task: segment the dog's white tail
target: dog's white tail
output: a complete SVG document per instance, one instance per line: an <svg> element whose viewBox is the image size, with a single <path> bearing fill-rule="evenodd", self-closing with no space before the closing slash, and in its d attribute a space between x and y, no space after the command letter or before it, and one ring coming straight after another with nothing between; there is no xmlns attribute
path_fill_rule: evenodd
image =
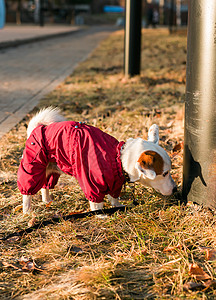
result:
<svg viewBox="0 0 216 300"><path fill-rule="evenodd" d="M61 113L60 109L51 107L46 108L42 109L30 120L27 130L27 138L29 137L31 133L37 126L42 125L49 125L56 122L60 122L65 121L65 119L61 114Z"/></svg>

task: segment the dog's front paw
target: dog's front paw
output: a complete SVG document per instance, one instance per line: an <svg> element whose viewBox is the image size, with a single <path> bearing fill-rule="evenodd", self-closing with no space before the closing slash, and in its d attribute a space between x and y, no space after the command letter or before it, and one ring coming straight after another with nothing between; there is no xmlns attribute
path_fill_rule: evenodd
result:
<svg viewBox="0 0 216 300"><path fill-rule="evenodd" d="M111 197L113 196L108 195L108 199L110 203L113 207L123 207L124 205L120 203L118 199L116 198Z"/></svg>
<svg viewBox="0 0 216 300"><path fill-rule="evenodd" d="M33 211L30 209L24 209L23 207L23 215L28 215Z"/></svg>
<svg viewBox="0 0 216 300"><path fill-rule="evenodd" d="M52 203L51 202L53 201L53 198L51 194L50 196L49 189L44 189L42 188L41 190L42 200L44 203L48 205Z"/></svg>

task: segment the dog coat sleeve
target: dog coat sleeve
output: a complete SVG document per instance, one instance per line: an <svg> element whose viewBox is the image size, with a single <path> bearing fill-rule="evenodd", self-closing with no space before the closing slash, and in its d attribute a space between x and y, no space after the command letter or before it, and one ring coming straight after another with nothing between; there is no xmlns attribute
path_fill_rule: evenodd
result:
<svg viewBox="0 0 216 300"><path fill-rule="evenodd" d="M26 146L23 153L23 157L20 164L18 171L17 177L17 181L18 187L21 193L25 195L32 195L37 193L43 186L47 184L46 179L46 175L47 157L43 146L38 140L33 133L26 141Z"/></svg>

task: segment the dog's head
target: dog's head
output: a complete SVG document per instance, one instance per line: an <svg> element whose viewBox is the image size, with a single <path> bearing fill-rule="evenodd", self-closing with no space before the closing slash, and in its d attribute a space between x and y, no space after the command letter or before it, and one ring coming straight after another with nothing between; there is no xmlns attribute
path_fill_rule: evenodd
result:
<svg viewBox="0 0 216 300"><path fill-rule="evenodd" d="M170 159L165 151L159 146L154 148L154 150L143 151L135 165L139 175L139 181L143 184L152 187L163 195L171 195L176 189L176 185L172 178L170 174L171 167L171 163Z"/></svg>
<svg viewBox="0 0 216 300"><path fill-rule="evenodd" d="M159 131L158 126L154 124L150 127L148 135L148 141L145 141L139 138L137 139L131 139L127 142L128 144L123 154L122 159L124 170L128 171L131 181L138 181L144 185L149 186L153 188L157 191L164 195L171 195L176 189L176 185L172 178L170 174L171 166L171 162L170 158L164 149L158 145L159 137Z"/></svg>

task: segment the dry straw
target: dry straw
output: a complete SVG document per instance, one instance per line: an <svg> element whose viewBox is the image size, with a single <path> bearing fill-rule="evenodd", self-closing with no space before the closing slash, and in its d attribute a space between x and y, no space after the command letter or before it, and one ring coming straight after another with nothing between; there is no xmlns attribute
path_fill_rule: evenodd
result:
<svg viewBox="0 0 216 300"><path fill-rule="evenodd" d="M128 185L122 195L122 202L132 209L126 212L118 212L107 218L88 217L81 220L63 221L35 230L21 238L0 242L0 299L185 299L214 299L216 295L214 289L215 267L215 223L216 219L213 213L190 204L183 206L172 197L165 198L150 189L146 189L136 184L136 195L141 204L133 208L132 203L131 189ZM182 181L183 129L183 105L185 85L186 34L170 34L164 29L149 29L143 31L142 54L142 76L125 80L123 73L123 32L119 31L113 34L99 46L91 56L76 69L74 73L70 76L50 94L45 97L34 110L50 105L59 107L68 119L89 122L121 140L138 136L146 138L148 127L154 122L160 126L160 143L168 152L172 159L173 167L172 174L180 190ZM60 183L53 192L54 201L48 208L43 205L39 195L35 196L33 201L34 215L23 216L19 206L23 200L16 186L16 174L26 139L26 125L33 112L14 129L0 140L0 236L24 229L35 222L42 222L47 219L90 209L77 182L72 177L62 176ZM38 267L24 270L19 266L21 257L27 257L31 266ZM207 278L197 277L196 264Z"/></svg>

